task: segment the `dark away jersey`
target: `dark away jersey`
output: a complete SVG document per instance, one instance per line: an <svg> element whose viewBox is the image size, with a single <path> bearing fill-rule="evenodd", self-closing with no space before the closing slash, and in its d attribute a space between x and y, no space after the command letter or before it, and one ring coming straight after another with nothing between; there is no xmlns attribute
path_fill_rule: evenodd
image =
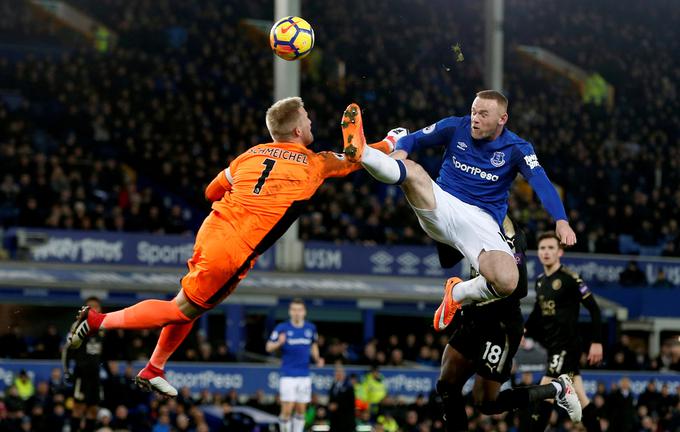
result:
<svg viewBox="0 0 680 432"><path fill-rule="evenodd" d="M578 274L561 265L550 277L542 274L536 279L536 304L527 324L527 328L532 334L535 328L537 338L549 351L560 348L580 347L578 332L578 323L580 307L582 300L592 295L591 291Z"/></svg>
<svg viewBox="0 0 680 432"><path fill-rule="evenodd" d="M102 345L103 337L99 334L91 335L77 350L70 350L69 357L74 360L74 366L73 370L75 375L80 376L84 375L88 376L99 375L100 363L101 363Z"/></svg>

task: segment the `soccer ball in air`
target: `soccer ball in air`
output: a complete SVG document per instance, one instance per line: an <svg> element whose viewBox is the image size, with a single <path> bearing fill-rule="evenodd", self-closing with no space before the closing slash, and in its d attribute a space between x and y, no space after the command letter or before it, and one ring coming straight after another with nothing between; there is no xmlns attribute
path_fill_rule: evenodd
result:
<svg viewBox="0 0 680 432"><path fill-rule="evenodd" d="M314 45L314 33L310 24L305 20L299 17L289 16L277 21L273 26L270 32L270 44L272 49L276 55L285 60L290 61L300 59L308 55L311 51Z"/></svg>

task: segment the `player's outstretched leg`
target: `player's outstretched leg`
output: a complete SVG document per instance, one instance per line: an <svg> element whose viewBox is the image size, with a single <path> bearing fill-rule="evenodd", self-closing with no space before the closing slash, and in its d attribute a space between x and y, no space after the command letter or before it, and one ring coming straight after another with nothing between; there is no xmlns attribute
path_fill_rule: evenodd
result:
<svg viewBox="0 0 680 432"><path fill-rule="evenodd" d="M564 374L554 381L548 384L515 388L500 392L496 400L483 402L479 408L482 413L489 415L497 414L516 409L527 409L532 405L542 400L551 399L555 399L558 405L566 410L573 422L580 422L582 414L581 410L581 406L575 391L571 380L568 375Z"/></svg>
<svg viewBox="0 0 680 432"><path fill-rule="evenodd" d="M146 300L124 309L109 313L99 313L86 306L79 311L76 322L67 339L67 344L74 349L78 348L87 337L96 333L100 328L107 329L120 329L133 330L159 328L169 324L178 324L190 322L197 316L187 316L180 308L180 304L187 301L181 291L175 299L166 301L160 300Z"/></svg>

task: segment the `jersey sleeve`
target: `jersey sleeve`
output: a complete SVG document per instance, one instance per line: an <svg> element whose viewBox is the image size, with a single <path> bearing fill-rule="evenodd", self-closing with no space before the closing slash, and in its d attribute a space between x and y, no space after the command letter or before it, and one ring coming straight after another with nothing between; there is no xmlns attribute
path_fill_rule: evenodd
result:
<svg viewBox="0 0 680 432"><path fill-rule="evenodd" d="M590 336L592 342L601 343L602 338L601 313L599 306L587 285L580 277L579 275L573 272L568 272L574 279L575 285L580 295L580 301L589 312L591 319L591 329Z"/></svg>
<svg viewBox="0 0 680 432"><path fill-rule="evenodd" d="M582 280L578 274L571 272L570 271L570 275L574 280L575 285L578 290L580 294L581 299L585 298L592 295L592 293L586 283Z"/></svg>
<svg viewBox="0 0 680 432"><path fill-rule="evenodd" d="M401 138L395 145L395 150L403 150L410 154L412 152L424 148L446 145L450 140L456 130L463 122L464 117L448 117L437 122L420 130Z"/></svg>
<svg viewBox="0 0 680 432"><path fill-rule="evenodd" d="M538 196L545 208L555 221L560 220L567 220L567 216L559 195L547 176L544 170L540 165L532 145L527 142L523 142L515 147L513 154L513 162L518 168L521 173L528 181Z"/></svg>

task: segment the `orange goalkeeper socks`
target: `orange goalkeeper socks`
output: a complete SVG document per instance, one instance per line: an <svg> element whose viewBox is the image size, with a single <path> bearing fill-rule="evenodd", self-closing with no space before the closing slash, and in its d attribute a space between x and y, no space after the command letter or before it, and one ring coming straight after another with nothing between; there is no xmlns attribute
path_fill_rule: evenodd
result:
<svg viewBox="0 0 680 432"><path fill-rule="evenodd" d="M169 324L179 324L191 322L192 320L181 312L174 299L166 301L160 300L146 300L124 309L117 311L105 314L102 324L103 329L123 329L130 330L149 329L163 327Z"/></svg>
<svg viewBox="0 0 680 432"><path fill-rule="evenodd" d="M190 332L193 326L193 321L180 324L171 324L164 327L161 332L159 339L149 362L153 366L163 370L170 356L175 352L182 342Z"/></svg>

